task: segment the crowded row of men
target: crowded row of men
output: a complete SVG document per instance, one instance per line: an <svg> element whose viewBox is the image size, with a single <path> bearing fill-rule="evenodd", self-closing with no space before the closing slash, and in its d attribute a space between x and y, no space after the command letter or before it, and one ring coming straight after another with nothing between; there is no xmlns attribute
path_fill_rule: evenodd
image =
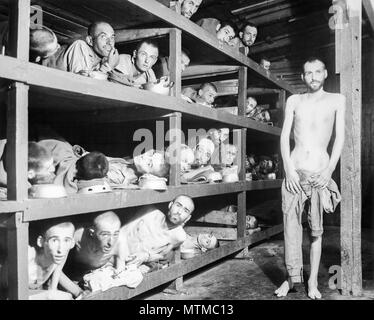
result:
<svg viewBox="0 0 374 320"><path fill-rule="evenodd" d="M79 297L83 294L102 289L108 285L108 280L104 281L102 277L96 277L100 273L106 272L109 279L123 279L120 283L135 288L142 280L142 274L154 270L167 264L171 257L173 250L181 246L185 249L190 249L203 252L219 246L217 239L212 234L201 234L195 237L186 234L183 228L184 224L190 219L195 208L193 200L185 195L179 195L169 203L164 212L162 207L146 206L141 208L132 216L130 221L121 226L121 220L115 212L111 211L101 212L90 218L90 222L73 224L68 218L62 219L50 219L31 226L29 250L28 255L28 266L30 297L34 299L69 299ZM6 260L0 262L0 270L3 289L7 287L8 264Z"/></svg>
<svg viewBox="0 0 374 320"><path fill-rule="evenodd" d="M104 289L102 278L95 270L109 272L109 279L123 279L122 284L134 287L142 281L141 274L159 267L169 260L174 249L181 247L185 250L203 251L213 249L220 244L212 234L187 235L183 228L195 209L193 199L181 194L169 203L166 210L152 206L142 207L124 224L115 212L108 211L97 214L87 223L76 224L68 219L48 219L32 226L28 256L29 288L34 299L68 299L81 297L84 290ZM169 64L168 57L159 58L159 50L157 42L150 40L141 41L132 54L120 54L115 46L115 32L110 24L100 21L90 24L85 40L77 40L67 46L59 44L55 33L44 25L30 30L30 61L49 67L98 79L104 79L129 86L140 88L145 84L169 75ZM163 178L169 172L168 153L152 150L129 159L107 157L99 152L88 152L63 140L48 139L28 144L28 183L31 191L35 185L63 185L68 194L91 189L104 181L112 184L129 185L146 173ZM194 164L200 168L209 165L211 159L218 157L221 164L232 166L237 152L235 145L227 144L224 153L217 152L217 146L229 137L226 130L217 130L210 137L202 139L194 150L185 145L182 148L182 173L190 172ZM196 23L216 35L218 40L231 46L241 47L253 45L257 34L257 28L249 23L236 35L235 25L208 18ZM190 99L203 105L212 106L217 92L214 84L208 83L201 86ZM6 140L0 140L0 187L6 199L7 172ZM196 12L202 0L181 0L180 5L182 15L189 19ZM6 259L0 262L1 286L7 288L8 264ZM182 50L181 67L182 73L191 62L186 50ZM134 267L141 273L136 276Z"/></svg>

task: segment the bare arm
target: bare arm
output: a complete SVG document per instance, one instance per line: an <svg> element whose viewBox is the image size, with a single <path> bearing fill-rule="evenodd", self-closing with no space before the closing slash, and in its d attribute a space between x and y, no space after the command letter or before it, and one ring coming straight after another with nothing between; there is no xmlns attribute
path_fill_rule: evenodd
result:
<svg viewBox="0 0 374 320"><path fill-rule="evenodd" d="M290 135L294 118L295 102L296 98L295 94L287 99L284 121L281 134L281 153L283 161L286 178L285 185L287 190L295 194L296 193L301 192L301 187L299 181L299 177L292 162L290 155Z"/></svg>
<svg viewBox="0 0 374 320"><path fill-rule="evenodd" d="M286 172L290 168L294 168L294 167L290 158L290 143L289 143L292 126L293 122L294 114L293 96L289 97L286 104L284 121L282 129L280 142L281 152L282 157L284 165Z"/></svg>
<svg viewBox="0 0 374 320"><path fill-rule="evenodd" d="M71 293L74 297L78 297L82 292L83 290L76 284L70 279L61 271L60 277L59 280L59 284L67 291Z"/></svg>
<svg viewBox="0 0 374 320"><path fill-rule="evenodd" d="M344 143L345 137L345 117L346 101L345 97L341 95L338 100L337 105L336 113L335 134L335 139L328 167L323 170L317 177L313 183L313 186L324 189L322 188L326 188L331 179L332 174L334 171L341 155Z"/></svg>
<svg viewBox="0 0 374 320"><path fill-rule="evenodd" d="M332 173L335 169L341 155L344 143L345 137L345 116L346 104L346 100L344 96L340 96L339 102L336 113L336 123L335 128L336 126L335 135L335 139L331 156L329 163L329 168Z"/></svg>

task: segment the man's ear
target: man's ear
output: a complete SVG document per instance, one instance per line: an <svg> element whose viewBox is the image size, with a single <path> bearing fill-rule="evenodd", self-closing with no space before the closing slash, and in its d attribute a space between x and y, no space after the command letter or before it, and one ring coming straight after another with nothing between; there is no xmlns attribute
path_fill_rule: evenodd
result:
<svg viewBox="0 0 374 320"><path fill-rule="evenodd" d="M40 234L37 238L36 243L39 248L42 248L43 246L43 238Z"/></svg>
<svg viewBox="0 0 374 320"><path fill-rule="evenodd" d="M137 50L135 50L134 49L132 58L135 59L137 54Z"/></svg>
<svg viewBox="0 0 374 320"><path fill-rule="evenodd" d="M328 76L328 72L325 68L325 80Z"/></svg>
<svg viewBox="0 0 374 320"><path fill-rule="evenodd" d="M34 178L36 175L35 171L33 169L29 169L31 170L28 170L28 178L29 180Z"/></svg>
<svg viewBox="0 0 374 320"><path fill-rule="evenodd" d="M92 228L89 228L88 231L90 237L93 237L95 232L96 231Z"/></svg>
<svg viewBox="0 0 374 320"><path fill-rule="evenodd" d="M301 74L301 78L303 82L304 80L304 74Z"/></svg>
<svg viewBox="0 0 374 320"><path fill-rule="evenodd" d="M170 203L169 201L168 208L169 209L170 209L173 203L173 201L171 201Z"/></svg>
<svg viewBox="0 0 374 320"><path fill-rule="evenodd" d="M73 239L71 244L70 249L73 249L75 245L75 240Z"/></svg>
<svg viewBox="0 0 374 320"><path fill-rule="evenodd" d="M221 27L221 23L217 23L219 24L216 26L216 32L218 32L219 31Z"/></svg>
<svg viewBox="0 0 374 320"><path fill-rule="evenodd" d="M92 36L88 35L87 37L86 35L86 41L88 45L92 46L93 44L93 40Z"/></svg>
<svg viewBox="0 0 374 320"><path fill-rule="evenodd" d="M239 37L241 40L243 36L243 32L240 31L239 33Z"/></svg>
<svg viewBox="0 0 374 320"><path fill-rule="evenodd" d="M198 94L200 96L202 96L203 92L202 89L199 89Z"/></svg>
<svg viewBox="0 0 374 320"><path fill-rule="evenodd" d="M192 215L191 215L183 222L183 226L191 219Z"/></svg>

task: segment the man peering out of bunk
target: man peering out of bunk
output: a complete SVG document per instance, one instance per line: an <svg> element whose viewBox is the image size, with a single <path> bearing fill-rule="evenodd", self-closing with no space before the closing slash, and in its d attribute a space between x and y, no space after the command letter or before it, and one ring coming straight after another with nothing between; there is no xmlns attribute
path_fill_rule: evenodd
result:
<svg viewBox="0 0 374 320"><path fill-rule="evenodd" d="M327 76L326 65L319 59L314 57L307 60L303 65L302 79L308 89L306 94L296 94L289 97L286 104L285 117L281 135L281 152L284 163L285 177L282 187L282 207L284 222L285 260L287 272L287 279L274 293L279 297L286 296L295 284L303 282L302 239L303 238L302 213L305 205L307 205L308 220L311 233L310 262L311 267L308 282L308 296L312 299L318 299L322 297L318 289L318 271L320 262L324 212L333 212L341 199L337 185L331 178L341 154L344 144L345 122L345 96L338 94L325 92L323 87ZM330 157L326 149L330 140L335 125L335 139ZM295 146L290 153L290 134L293 127Z"/></svg>
<svg viewBox="0 0 374 320"><path fill-rule="evenodd" d="M103 79L106 79L107 73L113 70L119 62L119 55L117 50L115 47L115 34L113 29L110 24L102 21L98 21L91 24L88 28L88 34L85 40L76 40L69 46L64 55L62 63L66 71L80 74L85 76Z"/></svg>
<svg viewBox="0 0 374 320"><path fill-rule="evenodd" d="M212 83L205 83L203 84L202 84L197 92L195 102L202 105L213 108L212 107L214 106L214 102L217 95L217 87Z"/></svg>
<svg viewBox="0 0 374 320"><path fill-rule="evenodd" d="M50 151L42 145L38 143L34 142L28 142L28 180L29 186L37 184L49 184L54 182L55 176L55 169L53 161L53 157ZM7 170L8 166L7 151L6 139L0 141L0 187L7 187Z"/></svg>
<svg viewBox="0 0 374 320"><path fill-rule="evenodd" d="M184 195L180 195L168 204L168 212L165 214L159 209L153 206L147 206L140 209L132 219L121 228L119 239L119 257L121 261L127 260L132 255L136 258L127 263L140 265L144 263L155 262L166 259L173 249L177 248L186 240L187 236L183 227L191 217L195 208L193 200L188 196Z"/></svg>
<svg viewBox="0 0 374 320"><path fill-rule="evenodd" d="M103 213L98 214L89 224L80 226L74 233L74 240L76 245L69 256L64 271L68 277L76 281L80 281L84 275L94 270L107 265L110 266L116 266L117 248L117 243L121 225L119 217L112 211L108 211Z"/></svg>
<svg viewBox="0 0 374 320"><path fill-rule="evenodd" d="M137 46L132 55L126 54L121 54L119 57L119 62L115 69L115 71L111 73L110 80L130 86L140 87L144 84L150 82L156 82L156 77L152 68L157 61L159 53L158 44L154 41L150 39L147 39L140 42Z"/></svg>
<svg viewBox="0 0 374 320"><path fill-rule="evenodd" d="M60 45L54 32L50 29L44 26L39 27L30 30L30 61L36 63L52 68L67 71L64 62L63 57L69 45Z"/></svg>
<svg viewBox="0 0 374 320"><path fill-rule="evenodd" d="M39 222L35 229L31 229L31 240L28 249L28 271L30 300L72 300L72 295L79 295L81 291L70 291L71 287L65 286L70 280L63 274L62 269L69 253L70 249L74 247L74 225L70 222L59 219L52 219ZM3 285L7 288L7 276L9 267L6 262L1 269L2 281ZM58 284L60 284L67 292L58 290Z"/></svg>
<svg viewBox="0 0 374 320"><path fill-rule="evenodd" d="M225 43L231 46L234 46L231 42L234 37L235 37L236 31L236 26L230 22L229 21L225 21L221 23L218 19L214 18L204 18L196 22L196 24L200 26L207 31L212 34L215 35L220 42Z"/></svg>
<svg viewBox="0 0 374 320"><path fill-rule="evenodd" d="M199 255L207 251L212 250L219 247L219 242L217 238L211 233L202 233L193 236L188 233L186 239L180 247L182 259L186 259L191 258L194 256Z"/></svg>
<svg viewBox="0 0 374 320"><path fill-rule="evenodd" d="M154 65L154 71L158 79L159 78L165 76L169 76L170 74L169 59L169 57L164 57L160 58L158 63ZM184 70L188 67L190 63L190 59L187 53L183 50L181 52L181 72L183 73Z"/></svg>
<svg viewBox="0 0 374 320"><path fill-rule="evenodd" d="M188 19L189 19L193 16L192 15L196 13L198 9L202 2L202 0L179 0L181 8L181 14Z"/></svg>
<svg viewBox="0 0 374 320"><path fill-rule="evenodd" d="M248 22L241 28L237 37L233 38L230 42L230 44L239 49L239 48L243 47L248 48L253 45L256 40L258 32L258 31L257 27L253 24L249 22ZM248 54L249 50L247 49L246 48L247 53L245 54Z"/></svg>

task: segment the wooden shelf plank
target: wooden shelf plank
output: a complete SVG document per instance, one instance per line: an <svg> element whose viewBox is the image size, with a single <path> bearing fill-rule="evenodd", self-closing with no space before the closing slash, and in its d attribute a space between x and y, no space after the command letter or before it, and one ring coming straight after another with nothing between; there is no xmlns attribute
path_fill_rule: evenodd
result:
<svg viewBox="0 0 374 320"><path fill-rule="evenodd" d="M171 186L164 192L160 192L152 190L119 190L108 193L104 193L92 195L73 195L66 198L54 199L29 199L22 201L0 201L0 214L20 211L24 211L24 221L31 221L55 217L73 215L91 212L110 210L171 201L175 197L180 194L187 194L193 198L211 196L221 194L235 193L245 191L275 189L281 186L282 180L261 180L257 181L250 181L231 183L225 183L194 185Z"/></svg>
<svg viewBox="0 0 374 320"><path fill-rule="evenodd" d="M211 47L241 64L248 67L251 71L256 73L265 79L267 79L274 84L294 94L293 88L284 81L276 79L276 77L269 72L268 72L255 62L237 50L227 45L220 43L215 37L205 30L188 19L171 10L165 10L165 6L153 0L127 0L128 2L145 11L161 19L175 27L179 28L184 32L192 36Z"/></svg>
<svg viewBox="0 0 374 320"><path fill-rule="evenodd" d="M283 231L283 224L277 225L263 231L258 232L250 236L229 242L216 249L207 252L199 256L187 260L183 260L164 269L150 273L145 275L143 282L136 289L130 289L126 287L118 287L110 289L104 292L100 292L92 294L86 297L86 300L120 300L129 299L161 285L165 284L175 279L221 259L227 256L237 252L249 246L257 243Z"/></svg>
<svg viewBox="0 0 374 320"><path fill-rule="evenodd" d="M185 115L195 118L200 118L231 125L233 127L246 128L274 135L280 135L280 129L269 126L244 117L237 116L211 108L205 108L197 104L191 104L179 98L160 95L147 91L143 91L139 95L139 89L132 88L109 82L93 79L27 62L22 62L14 58L6 56L0 56L0 77L30 84L30 94L38 108L47 108L56 111L61 110L65 111L92 110L106 110L116 108L138 108L143 106L156 108L161 111L180 112ZM111 121L126 121L126 112L121 116L111 117ZM95 118L105 120L105 116L100 117L95 114Z"/></svg>
<svg viewBox="0 0 374 320"><path fill-rule="evenodd" d="M99 211L112 210L123 208L167 202L173 200L177 195L186 194L193 198L212 196L222 194L236 193L243 191L277 188L280 186L280 182L276 180L269 180L267 181L259 181L197 185L169 186L167 190L162 192L151 190L129 190L115 191L108 193L89 195L73 195L66 198L56 199L29 199L24 201L23 212L24 210L24 221L31 221L55 217L67 216Z"/></svg>

